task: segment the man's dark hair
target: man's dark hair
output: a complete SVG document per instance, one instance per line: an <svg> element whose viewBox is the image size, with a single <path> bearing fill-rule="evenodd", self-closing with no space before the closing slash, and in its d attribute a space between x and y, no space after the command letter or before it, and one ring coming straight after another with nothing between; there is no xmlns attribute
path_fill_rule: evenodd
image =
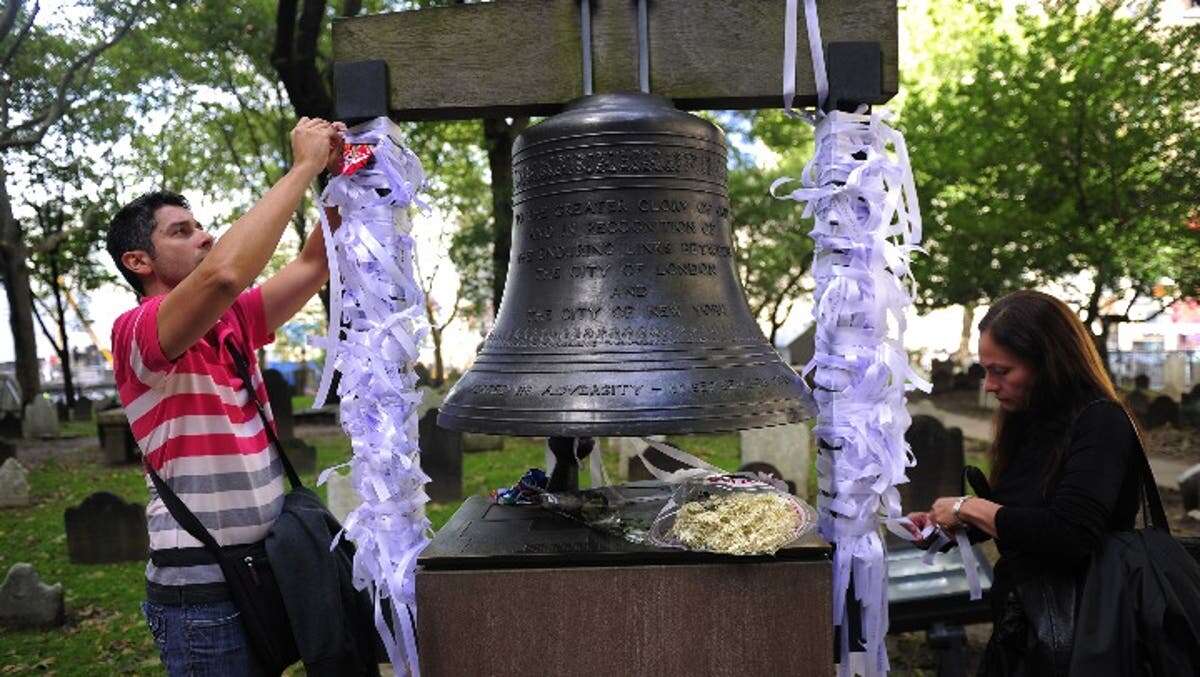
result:
<svg viewBox="0 0 1200 677"><path fill-rule="evenodd" d="M145 294L141 279L123 265L121 258L123 254L130 251L143 250L154 256L154 251L151 234L155 225L155 212L163 206L173 206L190 209L188 202L182 195L164 190L144 194L122 207L111 220L106 240L106 249L113 258L117 268L129 284L141 295Z"/></svg>

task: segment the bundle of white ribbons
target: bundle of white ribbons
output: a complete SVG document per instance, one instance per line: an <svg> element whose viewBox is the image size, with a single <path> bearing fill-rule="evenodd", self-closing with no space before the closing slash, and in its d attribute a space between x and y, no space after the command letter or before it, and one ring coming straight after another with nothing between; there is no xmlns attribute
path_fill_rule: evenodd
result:
<svg viewBox="0 0 1200 677"><path fill-rule="evenodd" d="M804 217L813 218L815 298L815 354L803 372L812 375L818 414L814 432L818 440L819 531L835 548L833 567L833 621L840 636L839 674L883 674L889 669L884 641L888 627L887 570L880 523L911 539L899 525L903 517L896 485L907 481L906 468L916 464L903 435L911 422L904 397L908 389L930 387L911 370L903 342L906 310L912 303L910 257L921 241L921 217L904 137L890 126L887 110L822 113L828 90L815 0L805 0L806 22L818 94L818 109L809 121L814 125L814 155L802 172L799 188L780 194L779 190L796 179L781 178L771 185L772 195L805 203ZM785 24L784 107L790 114L795 80L797 1L788 0ZM846 608L850 584L861 610L863 650L855 648Z"/></svg>
<svg viewBox="0 0 1200 677"><path fill-rule="evenodd" d="M335 369L341 373L338 389L342 426L352 443L351 478L362 503L346 518L343 535L355 544L354 585L371 591L375 607L375 622L393 665L407 664L411 675L419 675L416 647L414 569L417 556L429 541L430 524L424 513L426 475L421 468L416 410L420 400L413 368L428 330L423 293L414 276L410 208L424 206L417 196L426 179L417 157L401 144L397 128L385 117L349 129L345 142L372 146L374 161L353 173L332 178L322 197L322 204L338 208L342 226L334 233L321 212L330 276L330 319L328 336L310 341L326 350L324 370L313 406L324 405ZM324 470L318 484L342 466Z"/></svg>

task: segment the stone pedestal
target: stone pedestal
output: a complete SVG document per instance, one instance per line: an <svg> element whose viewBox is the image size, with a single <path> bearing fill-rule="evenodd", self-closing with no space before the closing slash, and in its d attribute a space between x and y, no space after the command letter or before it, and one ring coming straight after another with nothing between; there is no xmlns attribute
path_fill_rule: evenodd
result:
<svg viewBox="0 0 1200 677"><path fill-rule="evenodd" d="M833 674L830 547L814 535L773 557L741 558L638 546L594 531L536 507L494 506L480 496L469 499L422 555L416 579L421 670L426 676L504 674L605 675L784 675Z"/></svg>

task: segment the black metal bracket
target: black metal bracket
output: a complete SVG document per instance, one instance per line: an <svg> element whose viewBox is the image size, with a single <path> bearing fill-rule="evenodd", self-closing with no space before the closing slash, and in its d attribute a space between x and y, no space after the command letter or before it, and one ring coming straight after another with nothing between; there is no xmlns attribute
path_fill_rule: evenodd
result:
<svg viewBox="0 0 1200 677"><path fill-rule="evenodd" d="M826 49L826 68L829 87L829 93L823 108L826 113L836 109L852 113L859 104L883 101L883 56L880 42L853 42L830 42Z"/></svg>
<svg viewBox="0 0 1200 677"><path fill-rule="evenodd" d="M388 115L389 93L389 85L386 62L382 60L368 60L364 61L334 63L335 112L338 119L350 124Z"/></svg>

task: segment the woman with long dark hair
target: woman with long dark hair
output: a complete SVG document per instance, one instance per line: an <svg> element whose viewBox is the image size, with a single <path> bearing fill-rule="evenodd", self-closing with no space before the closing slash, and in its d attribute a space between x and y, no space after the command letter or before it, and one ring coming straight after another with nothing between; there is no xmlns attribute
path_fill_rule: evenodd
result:
<svg viewBox="0 0 1200 677"><path fill-rule="evenodd" d="M1038 291L1019 291L994 303L980 323L979 359L986 371L985 389L998 398L989 497L939 497L928 512L909 515L919 530L932 522L947 530L969 528L974 541L994 537L1000 554L992 588L993 632L980 669L982 675L1067 674L1077 600L1091 555L1097 551L1107 533L1132 529L1140 506L1140 448L1136 430L1111 381L1086 327L1062 301ZM1052 579L1079 582L1075 585L1046 585ZM1071 599L1052 599L1057 594Z"/></svg>

